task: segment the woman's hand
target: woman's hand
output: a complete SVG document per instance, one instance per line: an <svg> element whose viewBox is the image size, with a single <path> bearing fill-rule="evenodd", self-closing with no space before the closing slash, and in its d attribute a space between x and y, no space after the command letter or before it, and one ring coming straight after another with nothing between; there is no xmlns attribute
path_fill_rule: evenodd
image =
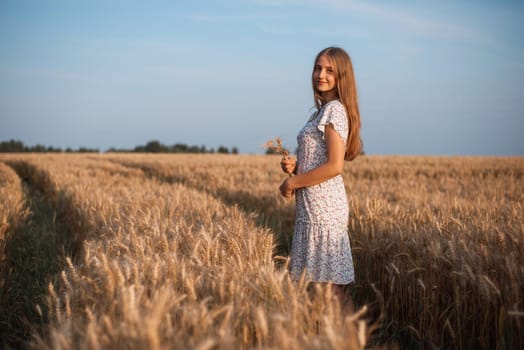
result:
<svg viewBox="0 0 524 350"><path fill-rule="evenodd" d="M296 187L294 186L292 177L289 178L288 178L280 185L279 189L283 197L284 196L286 198L291 198L294 193Z"/></svg>
<svg viewBox="0 0 524 350"><path fill-rule="evenodd" d="M281 164L282 171L290 175L293 174L296 168L296 159L289 157L283 157L281 160L280 164Z"/></svg>

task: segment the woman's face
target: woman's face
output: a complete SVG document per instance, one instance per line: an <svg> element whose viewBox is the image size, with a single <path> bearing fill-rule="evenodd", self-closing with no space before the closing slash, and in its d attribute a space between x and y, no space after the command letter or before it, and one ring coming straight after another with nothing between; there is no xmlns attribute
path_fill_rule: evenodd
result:
<svg viewBox="0 0 524 350"><path fill-rule="evenodd" d="M336 89L336 77L334 69L328 56L322 54L318 59L315 65L313 75L313 79L314 85L318 92L322 94Z"/></svg>

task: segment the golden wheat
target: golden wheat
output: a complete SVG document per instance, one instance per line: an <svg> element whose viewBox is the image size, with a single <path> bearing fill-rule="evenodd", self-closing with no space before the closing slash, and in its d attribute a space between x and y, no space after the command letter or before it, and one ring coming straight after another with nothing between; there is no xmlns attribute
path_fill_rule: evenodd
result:
<svg viewBox="0 0 524 350"><path fill-rule="evenodd" d="M287 157L289 153L288 152L283 146L283 143L280 137L276 137L275 139L268 140L263 146L263 148L267 150L265 151L270 151L279 154L283 157Z"/></svg>
<svg viewBox="0 0 524 350"><path fill-rule="evenodd" d="M24 198L22 186L20 179L14 171L4 163L0 163L0 248L0 265L4 263L5 255L6 234L13 231L19 222L23 220L27 215L27 211L24 202ZM4 276L0 276L0 289L2 289L4 285Z"/></svg>
<svg viewBox="0 0 524 350"><path fill-rule="evenodd" d="M33 345L37 348L168 348L236 348L258 346L278 349L283 342L291 348L320 348L329 341L335 344L348 344L342 336L358 325L358 320L345 321L342 316L333 311L326 320L324 310L336 308L329 303L311 303L316 298L325 298L320 291L314 296L307 292L304 284L298 287L290 281L285 271L274 269L272 236L268 229L256 225L249 214L205 192L177 183L164 183L156 178L148 180L137 170L102 160L69 157L66 162L58 157L27 157L24 161L46 171L52 184L73 198L72 205L82 214L86 231L82 254L75 261L69 260L66 269L49 286L47 306L50 321L47 332L37 337ZM355 343L362 349L366 337Z"/></svg>
<svg viewBox="0 0 524 350"><path fill-rule="evenodd" d="M14 171L4 163L0 163L0 198L3 198L0 202L0 238L4 237L6 231L9 224L9 218L17 215L21 212L23 205L23 194L22 185L20 179Z"/></svg>
<svg viewBox="0 0 524 350"><path fill-rule="evenodd" d="M45 192L58 205L66 206L62 220L82 241L81 252L65 262L64 272L53 277L47 292L48 327L36 335L33 345L38 348L252 348L362 348L368 341L370 329L359 315L342 315L327 286L291 282L285 268L293 222L293 203L279 196L277 187L282 179L278 156L206 155L1 155L0 161L19 162L16 169ZM346 164L344 175L351 206L350 233L357 276L353 292L357 304L370 303L371 314L384 311L379 339L399 338L405 346L439 345L446 347L512 347L522 341L524 221L524 160L518 158L373 157L365 156Z"/></svg>

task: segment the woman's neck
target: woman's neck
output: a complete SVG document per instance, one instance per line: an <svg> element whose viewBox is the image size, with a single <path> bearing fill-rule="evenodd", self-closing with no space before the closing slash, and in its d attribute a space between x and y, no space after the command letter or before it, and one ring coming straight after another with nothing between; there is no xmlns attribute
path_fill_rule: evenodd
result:
<svg viewBox="0 0 524 350"><path fill-rule="evenodd" d="M338 98L338 94L336 90L337 89L334 89L329 91L323 92L320 94L320 98L323 104L325 104Z"/></svg>

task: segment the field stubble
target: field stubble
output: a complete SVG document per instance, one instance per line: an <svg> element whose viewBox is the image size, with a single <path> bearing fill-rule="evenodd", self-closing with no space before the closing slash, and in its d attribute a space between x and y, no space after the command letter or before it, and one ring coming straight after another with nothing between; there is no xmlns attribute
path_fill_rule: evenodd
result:
<svg viewBox="0 0 524 350"><path fill-rule="evenodd" d="M39 309L45 324L34 328L33 346L40 348L163 348L170 347L207 349L237 347L288 348L361 348L368 339L370 329L359 315L341 315L326 286L291 282L285 268L293 224L293 203L278 196L277 188L284 176L279 170L277 156L175 155L2 155L0 159L21 173L21 163L47 175L54 193L67 198L67 210L59 210L60 219L81 243L77 253L64 255L62 272L48 275L49 286ZM524 224L523 206L524 160L519 158L362 157L346 165L344 173L351 207L350 230L357 279L352 292L357 305L370 304L369 317L382 320L372 342L398 340L404 347L437 346L449 347L512 348L523 342ZM27 207L21 205L20 181L12 170L0 161L0 192L13 203L1 208L3 238Z"/></svg>

